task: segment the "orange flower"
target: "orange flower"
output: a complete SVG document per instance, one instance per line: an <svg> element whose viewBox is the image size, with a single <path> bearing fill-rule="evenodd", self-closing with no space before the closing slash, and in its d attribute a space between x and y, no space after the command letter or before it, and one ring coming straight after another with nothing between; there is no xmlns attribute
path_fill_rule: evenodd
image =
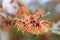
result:
<svg viewBox="0 0 60 40"><path fill-rule="evenodd" d="M10 20L3 20L1 29L4 31L8 32L12 27L13 26Z"/></svg>
<svg viewBox="0 0 60 40"><path fill-rule="evenodd" d="M50 23L48 21L45 20L38 20L38 21L31 20L30 17L29 17L30 20L26 19L27 21L25 21L25 24L23 24L23 22L19 22L20 21L16 22L17 24L16 24L18 28L18 31L21 30L24 34L25 32L34 34L39 35L40 34L40 35L45 32L45 31L49 29ZM24 25L26 25L24 26ZM39 22L38 21L39 21ZM38 23L37 22L38 22Z"/></svg>
<svg viewBox="0 0 60 40"><path fill-rule="evenodd" d="M29 15L29 12L27 8L23 5L21 3L21 7L20 5L17 12L17 14L19 17L24 19L25 17L25 15L26 17L28 13Z"/></svg>
<svg viewBox="0 0 60 40"><path fill-rule="evenodd" d="M44 19L39 19L39 16L44 13L45 13L45 10L44 9L39 9L39 10L37 10L36 14L33 14L26 17L24 17L25 13L27 9L26 8L25 6L21 6L18 11L18 15L23 18L22 20L24 21L21 21L21 20L17 20L16 24L15 25L17 25L18 31L20 31L21 29L22 33L28 32L27 33L32 33L33 34L39 35L40 34L40 35L45 32L45 31L48 30L50 26L50 22L48 22L47 20L44 20ZM24 17L24 18L23 17Z"/></svg>

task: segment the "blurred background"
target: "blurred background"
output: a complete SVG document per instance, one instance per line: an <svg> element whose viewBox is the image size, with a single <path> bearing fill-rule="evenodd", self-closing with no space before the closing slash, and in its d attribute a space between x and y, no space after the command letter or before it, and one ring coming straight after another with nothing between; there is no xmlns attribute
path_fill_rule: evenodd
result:
<svg viewBox="0 0 60 40"><path fill-rule="evenodd" d="M0 0L0 40L60 40L60 0ZM8 15L16 15L16 12L17 12L19 6L18 6L17 2L21 3L22 4L27 7L29 10L31 10L31 11L36 11L37 9L42 8L45 11L45 14L43 16L43 18L49 20L50 22L52 22L52 26L51 26L52 28L51 28L51 31L46 34L43 35L41 37L40 35L37 36L33 34L22 34L22 32L21 31L17 31L17 28L9 25L9 27L8 27L8 25L4 25L3 27L1 25L4 24L4 22L1 22L6 19L2 19L3 17L6 17L7 13ZM45 36L43 37L43 36ZM6 23L7 24L7 23ZM8 28L8 29L7 29ZM9 28L10 28L10 29ZM9 30L8 29L9 29ZM48 34L48 35L47 35Z"/></svg>

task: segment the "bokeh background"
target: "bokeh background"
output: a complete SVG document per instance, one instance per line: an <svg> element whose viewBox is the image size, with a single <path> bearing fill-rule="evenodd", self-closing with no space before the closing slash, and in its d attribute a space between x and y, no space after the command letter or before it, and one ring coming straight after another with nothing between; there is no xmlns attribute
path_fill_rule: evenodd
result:
<svg viewBox="0 0 60 40"><path fill-rule="evenodd" d="M49 20L50 22L52 22L52 26L51 27L53 27L51 29L52 29L51 32L46 33L50 35L47 35L46 34L41 36L39 35L37 36L33 34L22 34L22 32L21 31L17 31L17 28L16 27L13 27L7 32L6 31L2 31L2 28L0 28L0 40L60 40L60 0L18 0L21 3L26 6L29 10L31 10L31 11L35 11L35 10L40 8L44 9L45 12L45 14L44 14L45 16L43 16L43 18ZM0 0L0 6L2 5L2 9L1 9L1 7L0 7L0 14L1 14L1 12L4 13L3 15L5 16L4 14L12 14L13 13L13 14L16 14L15 12L16 12L17 9L18 9L17 0L14 0L13 4L10 4L10 2L11 0ZM15 5L16 7L14 10L13 8L12 5ZM4 27L4 29L3 30L6 29L7 27ZM0 23L0 25L2 25L3 23ZM0 20L1 20L1 16L0 16ZM45 36L46 38L42 37ZM3 9L3 12L1 11ZM14 12L14 13L13 12ZM0 21L1 22L1 21ZM1 26L0 26L1 27Z"/></svg>

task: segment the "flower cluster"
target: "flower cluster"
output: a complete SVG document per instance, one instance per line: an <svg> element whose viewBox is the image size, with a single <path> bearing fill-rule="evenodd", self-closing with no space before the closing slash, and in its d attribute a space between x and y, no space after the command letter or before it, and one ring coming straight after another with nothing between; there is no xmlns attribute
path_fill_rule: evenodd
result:
<svg viewBox="0 0 60 40"><path fill-rule="evenodd" d="M48 30L50 27L51 23L46 20L42 19L39 18L39 20L36 16L35 18L35 15L34 15L27 17L23 20L17 20L15 24L17 27L19 32L21 30L24 34L25 32L35 34L37 35L42 34L47 31L48 31Z"/></svg>

